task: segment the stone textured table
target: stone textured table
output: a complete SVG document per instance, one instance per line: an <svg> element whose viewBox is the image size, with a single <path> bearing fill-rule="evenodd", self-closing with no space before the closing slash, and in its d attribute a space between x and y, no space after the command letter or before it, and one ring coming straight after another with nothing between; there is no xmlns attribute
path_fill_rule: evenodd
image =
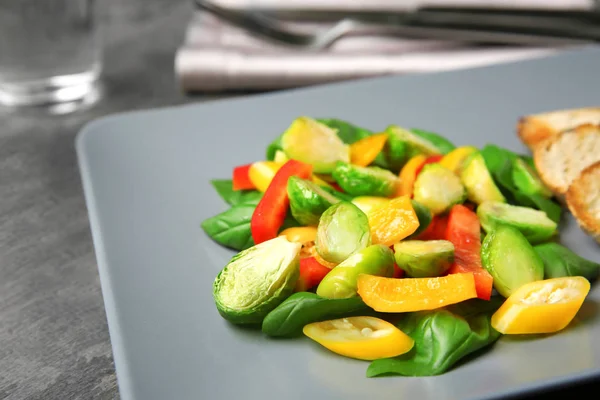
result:
<svg viewBox="0 0 600 400"><path fill-rule="evenodd" d="M184 0L106 0L102 2L101 19L104 29L106 53L104 78L105 92L103 99L92 108L63 116L49 115L40 110L12 111L0 109L0 399L70 400L75 399L117 399L118 394L105 315L87 217L74 150L74 136L85 123L97 117L116 112L207 100L211 97L186 97L179 91L173 76L173 58L192 10L191 2Z"/></svg>

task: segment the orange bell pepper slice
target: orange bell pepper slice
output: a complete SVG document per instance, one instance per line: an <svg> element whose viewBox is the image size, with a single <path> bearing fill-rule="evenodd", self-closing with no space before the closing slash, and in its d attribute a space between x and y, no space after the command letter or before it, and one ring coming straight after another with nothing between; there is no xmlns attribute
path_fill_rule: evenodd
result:
<svg viewBox="0 0 600 400"><path fill-rule="evenodd" d="M410 196L412 195L414 183L416 179L416 172L419 167L427 160L426 156L421 154L413 157L404 165L399 174L399 178L400 182L398 186L397 196Z"/></svg>
<svg viewBox="0 0 600 400"><path fill-rule="evenodd" d="M350 155L351 163L360 166L365 167L372 163L380 152L383 150L388 137L387 133L381 133L379 134L375 134L364 138L350 145Z"/></svg>
<svg viewBox="0 0 600 400"><path fill-rule="evenodd" d="M502 334L541 334L558 332L568 326L578 312L590 290L590 282L582 276L574 276L549 279L531 282L522 286L513 293L492 316L491 323L492 327Z"/></svg>
<svg viewBox="0 0 600 400"><path fill-rule="evenodd" d="M481 248L480 223L476 213L463 205L455 205L449 212L445 239L453 243L455 247L455 258L454 263L448 272L450 274L470 272L474 274L479 299L490 300L493 288L493 277L482 265L480 253Z"/></svg>
<svg viewBox="0 0 600 400"><path fill-rule="evenodd" d="M474 277L472 273L464 273L428 278L406 278L402 279L388 278L364 274L359 275L357 282L357 291L363 302L376 311L393 313L412 312L436 309L477 297Z"/></svg>
<svg viewBox="0 0 600 400"><path fill-rule="evenodd" d="M405 196L401 196L391 200L385 205L376 208L367 215L371 233L372 244L382 244L388 246L392 245L414 233L419 226L419 222L409 197Z"/></svg>

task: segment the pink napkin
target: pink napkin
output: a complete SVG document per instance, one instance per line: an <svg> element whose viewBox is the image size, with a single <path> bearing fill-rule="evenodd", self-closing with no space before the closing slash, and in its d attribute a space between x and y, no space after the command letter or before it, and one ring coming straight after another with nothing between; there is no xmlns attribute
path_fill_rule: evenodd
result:
<svg viewBox="0 0 600 400"><path fill-rule="evenodd" d="M561 48L509 47L494 47L486 48L469 46L462 43L434 40L422 40L372 35L343 37L327 49L316 52L297 48L269 41L249 34L243 29L227 24L211 15L197 11L190 21L183 44L176 54L175 69L182 90L189 92L201 91L208 92L231 90L263 90L289 88L350 79L393 74L421 73L459 69L545 56L561 50ZM415 0L363 0L357 1L323 0L212 0L223 6L234 8L306 8L385 9L404 10L424 2ZM493 5L565 8L588 8L593 5L587 0L453 0L430 0L425 4ZM327 23L304 23L284 22L290 27L301 32L317 32L332 26Z"/></svg>

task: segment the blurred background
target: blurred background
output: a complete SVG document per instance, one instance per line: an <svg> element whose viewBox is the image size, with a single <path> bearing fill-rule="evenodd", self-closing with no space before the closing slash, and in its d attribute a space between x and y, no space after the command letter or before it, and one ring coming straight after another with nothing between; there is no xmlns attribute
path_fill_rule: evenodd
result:
<svg viewBox="0 0 600 400"><path fill-rule="evenodd" d="M600 38L600 18L593 0L346 0L147 0L0 0L0 217L0 399L118 399L111 349L96 265L74 149L74 138L83 125L97 118L119 112L176 105L373 76L435 72L545 56L581 46L595 46Z"/></svg>

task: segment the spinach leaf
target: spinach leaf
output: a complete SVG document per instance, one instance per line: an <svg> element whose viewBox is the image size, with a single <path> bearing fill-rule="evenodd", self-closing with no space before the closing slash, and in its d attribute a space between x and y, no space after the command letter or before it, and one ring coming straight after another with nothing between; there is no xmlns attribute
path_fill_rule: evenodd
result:
<svg viewBox="0 0 600 400"><path fill-rule="evenodd" d="M251 234L250 223L256 204L242 203L233 206L227 210L217 215L204 220L201 225L202 229L216 242L226 247L240 251L248 248L254 245L253 239Z"/></svg>
<svg viewBox="0 0 600 400"><path fill-rule="evenodd" d="M262 196L262 193L256 190L248 190L234 191L232 187L232 180L212 180L211 183L215 189L222 199L230 205L244 204L258 204L258 203Z"/></svg>
<svg viewBox="0 0 600 400"><path fill-rule="evenodd" d="M359 140L367 137L373 134L373 132L369 130L349 123L338 119L330 118L318 118L317 121L324 124L333 129L337 130L337 134L343 142L347 144L351 144Z"/></svg>
<svg viewBox="0 0 600 400"><path fill-rule="evenodd" d="M453 307L429 311L410 313L398 324L399 328L414 339L415 344L412 350L398 357L375 360L369 366L367 370L367 377L373 377L385 374L396 374L408 376L432 376L444 373L462 358L495 342L502 335L491 326L491 316L501 303L501 300L490 302L480 300L477 302L469 301Z"/></svg>
<svg viewBox="0 0 600 400"><path fill-rule="evenodd" d="M306 324L355 315L362 314L369 309L359 296L346 299L327 299L310 292L298 292L293 294L268 314L263 321L262 326L262 331L266 334L273 337L291 337L296 336L302 333L302 329Z"/></svg>
<svg viewBox="0 0 600 400"><path fill-rule="evenodd" d="M558 224L560 221L562 213L562 207L554 201L539 194L531 195L530 194L529 198L535 205L538 209L545 212L549 218Z"/></svg>
<svg viewBox="0 0 600 400"><path fill-rule="evenodd" d="M283 135L284 134L281 134L268 145L266 152L266 159L270 161L274 160L276 152L279 150L282 150L281 139Z"/></svg>
<svg viewBox="0 0 600 400"><path fill-rule="evenodd" d="M555 201L546 198L540 195L528 195L518 190L513 181L512 174L512 170L514 162L518 155L508 150L495 145L487 144L481 151L487 167L494 180L510 204L527 207L536 208L545 212L549 218L558 223L561 217L562 209Z"/></svg>
<svg viewBox="0 0 600 400"><path fill-rule="evenodd" d="M442 154L446 154L455 149L457 147L453 143L448 140L440 135L435 133L419 129L411 128L411 131L416 135L432 143Z"/></svg>
<svg viewBox="0 0 600 400"><path fill-rule="evenodd" d="M594 280L600 275L600 264L583 258L578 255L567 248L557 243L551 242L534 246L534 249L543 261L544 265L544 279L571 276L582 276L589 280Z"/></svg>

